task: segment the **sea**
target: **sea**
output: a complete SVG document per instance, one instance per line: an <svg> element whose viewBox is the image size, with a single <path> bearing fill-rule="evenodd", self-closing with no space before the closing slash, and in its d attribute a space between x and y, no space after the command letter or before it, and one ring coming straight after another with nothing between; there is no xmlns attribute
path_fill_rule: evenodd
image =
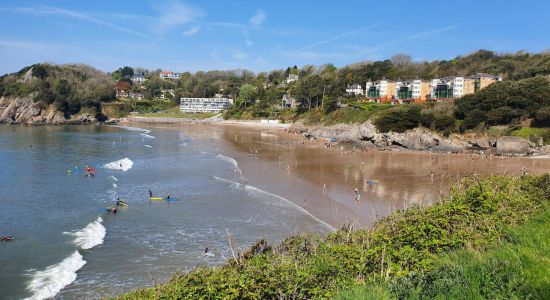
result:
<svg viewBox="0 0 550 300"><path fill-rule="evenodd" d="M276 244L295 232L306 231L322 235L334 229L282 196L270 193L250 184L237 163L214 139L193 138L182 129L149 129L120 126L85 126L44 126L40 127L0 126L0 236L13 236L14 240L0 243L0 299L98 299L167 281L176 272L187 272L201 266L213 267L222 265L232 257L232 252L242 252L261 238ZM114 206L118 198L124 199L129 206L119 208L116 214L105 209ZM149 200L149 190L156 197L164 198L169 194L172 200ZM85 167L95 168L95 177L85 176Z"/></svg>

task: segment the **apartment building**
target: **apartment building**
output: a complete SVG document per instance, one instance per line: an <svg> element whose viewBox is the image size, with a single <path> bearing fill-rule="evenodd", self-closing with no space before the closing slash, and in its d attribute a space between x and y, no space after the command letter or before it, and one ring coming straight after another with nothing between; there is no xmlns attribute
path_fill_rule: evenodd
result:
<svg viewBox="0 0 550 300"><path fill-rule="evenodd" d="M389 102L395 95L396 91L395 86L396 88L396 82L384 79L373 82L369 80L366 84L366 90L365 92L367 97L373 99L377 102Z"/></svg>
<svg viewBox="0 0 550 300"><path fill-rule="evenodd" d="M180 103L180 111L184 113L217 113L229 108L233 103L233 99L222 97L216 97L212 98L181 98Z"/></svg>

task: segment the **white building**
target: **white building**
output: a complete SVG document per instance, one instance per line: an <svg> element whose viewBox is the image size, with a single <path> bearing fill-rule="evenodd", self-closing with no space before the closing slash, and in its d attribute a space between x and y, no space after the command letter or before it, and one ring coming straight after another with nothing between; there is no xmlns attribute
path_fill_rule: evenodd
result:
<svg viewBox="0 0 550 300"><path fill-rule="evenodd" d="M352 85L348 85L348 88L347 86L346 91L348 95L362 95L364 94L362 86L358 84L354 84Z"/></svg>
<svg viewBox="0 0 550 300"><path fill-rule="evenodd" d="M179 73L168 71L163 71L162 73L161 71L159 75L161 79L179 79L181 75L181 73Z"/></svg>
<svg viewBox="0 0 550 300"><path fill-rule="evenodd" d="M180 107L180 111L186 113L217 113L229 108L233 103L233 99L218 97L216 98L181 98Z"/></svg>
<svg viewBox="0 0 550 300"><path fill-rule="evenodd" d="M417 99L421 98L422 82L422 80L418 79L412 81L412 98Z"/></svg>
<svg viewBox="0 0 550 300"><path fill-rule="evenodd" d="M299 75L297 74L289 74L286 80L287 85L288 84L292 82L298 81L299 79Z"/></svg>
<svg viewBox="0 0 550 300"><path fill-rule="evenodd" d="M131 77L131 81L133 82L142 83L146 81L145 77L143 75L139 74L135 74Z"/></svg>
<svg viewBox="0 0 550 300"><path fill-rule="evenodd" d="M454 80L452 80L453 96L455 98L459 98L463 96L464 90L464 78L462 77L454 77Z"/></svg>

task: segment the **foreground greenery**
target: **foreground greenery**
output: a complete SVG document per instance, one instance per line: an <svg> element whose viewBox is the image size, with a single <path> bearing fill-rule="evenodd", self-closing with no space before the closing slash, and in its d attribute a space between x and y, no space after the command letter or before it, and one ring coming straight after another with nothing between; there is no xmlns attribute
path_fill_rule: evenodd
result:
<svg viewBox="0 0 550 300"><path fill-rule="evenodd" d="M341 300L346 299L431 299L435 298L456 299L550 299L550 210L546 209L543 213L532 218L528 223L514 227L504 235L503 241L491 247L487 251L459 250L443 256L435 261L433 270L422 273L411 273L407 276L395 279L382 284L366 286L358 286L340 293L336 298Z"/></svg>
<svg viewBox="0 0 550 300"><path fill-rule="evenodd" d="M199 268L187 274L177 274L169 282L120 296L120 299L208 299L212 298L235 299L320 299L331 298L340 291L359 286L371 286L367 289L347 292L380 297L395 295L411 296L418 290L419 295L433 295L423 292L425 277L417 274L436 274L447 270L440 262L441 255L463 249L481 251L493 249L504 238L510 238L509 227L527 222L531 217L548 209L550 197L550 175L515 177L492 177L481 180L474 177L467 178L456 184L446 198L428 208L414 207L408 210L396 213L379 221L370 229L355 230L348 226L337 231L324 238L303 234L290 237L278 246L272 247L263 240L254 245L249 251L219 268ZM534 277L526 281L536 289L544 289L546 283ZM502 268L504 278L495 277L495 282L506 281L506 268ZM516 295L503 290L503 295ZM472 272L476 271L472 260ZM466 280L463 287L469 289ZM391 282L396 283L392 289Z"/></svg>

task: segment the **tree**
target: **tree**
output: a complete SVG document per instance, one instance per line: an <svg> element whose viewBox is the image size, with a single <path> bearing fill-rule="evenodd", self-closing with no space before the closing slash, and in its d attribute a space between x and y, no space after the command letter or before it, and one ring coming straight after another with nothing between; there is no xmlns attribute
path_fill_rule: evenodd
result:
<svg viewBox="0 0 550 300"><path fill-rule="evenodd" d="M32 76L42 79L46 78L47 76L47 71L45 67L39 64L32 67Z"/></svg>
<svg viewBox="0 0 550 300"><path fill-rule="evenodd" d="M390 59L393 64L398 67L408 65L412 63L412 58L410 55L404 54L397 54L393 56Z"/></svg>
<svg viewBox="0 0 550 300"><path fill-rule="evenodd" d="M245 108L249 105L254 102L256 93L256 88L251 84L246 83L239 90L239 94L237 100L237 105L240 106L244 106Z"/></svg>

